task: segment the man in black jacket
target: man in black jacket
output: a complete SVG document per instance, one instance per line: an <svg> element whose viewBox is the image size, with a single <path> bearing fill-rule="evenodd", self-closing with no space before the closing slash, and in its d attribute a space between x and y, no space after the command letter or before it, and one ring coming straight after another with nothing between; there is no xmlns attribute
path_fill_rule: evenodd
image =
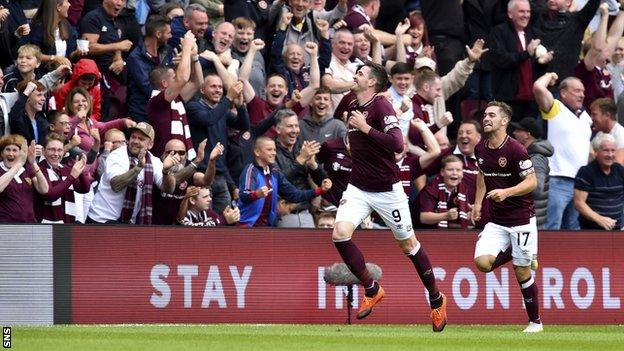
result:
<svg viewBox="0 0 624 351"><path fill-rule="evenodd" d="M600 4L601 0L588 0L585 6L577 12L570 12L569 8L571 4L572 0L540 1L531 0L531 9L533 13L531 26L536 31L544 46L547 50L555 53L553 59L545 68L547 72L555 72L561 80L572 75L572 70L578 61L580 51L585 30L595 14ZM538 3L542 3L541 7Z"/></svg>
<svg viewBox="0 0 624 351"><path fill-rule="evenodd" d="M34 140L36 144L40 146L44 144L49 124L43 109L46 99L46 90L42 83L34 81L23 81L18 84L17 89L20 94L18 100L12 108L9 114L9 125L12 134L18 134L23 136L29 144Z"/></svg>
<svg viewBox="0 0 624 351"><path fill-rule="evenodd" d="M508 4L507 13L510 20L493 28L488 41L490 47L489 58L492 63L492 88L494 100L503 101L512 107L513 112L512 121L518 121L523 117L537 115L537 109L532 92L532 84L539 68L537 64L544 64L553 59L553 52L544 53L537 59L536 50L540 42L529 23L531 16L531 9L528 0L511 0Z"/></svg>

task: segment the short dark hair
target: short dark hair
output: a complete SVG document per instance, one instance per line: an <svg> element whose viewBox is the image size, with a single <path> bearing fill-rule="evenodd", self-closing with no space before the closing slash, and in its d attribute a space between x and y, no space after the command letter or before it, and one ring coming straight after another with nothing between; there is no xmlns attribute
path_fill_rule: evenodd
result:
<svg viewBox="0 0 624 351"><path fill-rule="evenodd" d="M275 117L275 125L280 125L283 121L285 119L293 116L297 117L297 114L291 109L285 108L276 112Z"/></svg>
<svg viewBox="0 0 624 351"><path fill-rule="evenodd" d="M49 110L47 114L47 119L50 124L54 124L59 118L60 116L64 114L62 111L53 109L51 110Z"/></svg>
<svg viewBox="0 0 624 351"><path fill-rule="evenodd" d="M165 66L163 65L159 65L152 70L149 75L149 79L150 83L154 88L158 89L162 88L161 83L161 82L170 68L170 67Z"/></svg>
<svg viewBox="0 0 624 351"><path fill-rule="evenodd" d="M147 20L145 27L145 36L148 37L154 36L158 31L163 31L166 26L170 24L170 22L168 18L161 15L151 15Z"/></svg>
<svg viewBox="0 0 624 351"><path fill-rule="evenodd" d="M272 73L268 75L266 79L266 83L268 84L268 81L273 77L278 77L284 80L286 84L288 84L288 80L283 74L277 73Z"/></svg>
<svg viewBox="0 0 624 351"><path fill-rule="evenodd" d="M477 120L473 119L468 119L463 121L460 123L460 127L463 124L470 124L474 126L476 130L479 134L483 134L482 126Z"/></svg>
<svg viewBox="0 0 624 351"><path fill-rule="evenodd" d="M397 74L401 74L412 73L412 67L406 63L402 62L399 62L394 65L393 66L390 71L390 76L393 76Z"/></svg>
<svg viewBox="0 0 624 351"><path fill-rule="evenodd" d="M616 120L617 118L617 106L614 101L610 98L600 98L595 100L591 103L590 108L598 108L604 115L604 113L609 114L611 120Z"/></svg>
<svg viewBox="0 0 624 351"><path fill-rule="evenodd" d="M500 101L494 101L496 100L489 102L486 107L498 107L501 112L505 115L511 120L513 112L512 109L509 105L504 102Z"/></svg>
<svg viewBox="0 0 624 351"><path fill-rule="evenodd" d="M371 61L367 60L359 69L367 65L370 69L369 78L373 78L376 80L375 89L376 93L380 92L386 88L388 84L388 77L386 71L384 67Z"/></svg>

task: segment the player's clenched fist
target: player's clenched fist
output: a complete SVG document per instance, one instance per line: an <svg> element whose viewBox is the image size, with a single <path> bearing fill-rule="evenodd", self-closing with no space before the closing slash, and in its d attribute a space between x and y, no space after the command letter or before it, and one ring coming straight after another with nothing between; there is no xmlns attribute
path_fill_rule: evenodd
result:
<svg viewBox="0 0 624 351"><path fill-rule="evenodd" d="M332 181L328 178L327 178L322 181L321 188L324 191L328 191L332 186Z"/></svg>
<svg viewBox="0 0 624 351"><path fill-rule="evenodd" d="M358 111L352 111L350 116L349 119L349 124L350 126L359 130L367 134L371 127L370 127L366 121L366 119L362 113Z"/></svg>

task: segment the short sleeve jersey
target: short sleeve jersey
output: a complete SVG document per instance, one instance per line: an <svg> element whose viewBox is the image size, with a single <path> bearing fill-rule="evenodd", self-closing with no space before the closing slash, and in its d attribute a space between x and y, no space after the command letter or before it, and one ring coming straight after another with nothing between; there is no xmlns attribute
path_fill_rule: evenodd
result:
<svg viewBox="0 0 624 351"><path fill-rule="evenodd" d="M353 164L352 173L350 183L362 190L370 192L383 192L392 190L392 185L400 181L394 152L390 150L385 146L381 145L366 134L356 129L349 129L348 135ZM373 128L384 133L393 128L399 128L399 123L391 103L381 96L375 95L372 99L360 106L356 99L348 109L349 113L356 110L363 113L368 124Z"/></svg>
<svg viewBox="0 0 624 351"><path fill-rule="evenodd" d="M352 171L352 160L347 151L343 139L338 139L329 139L323 143L317 157L318 162L323 164L323 168L326 172L328 176L332 181L332 187L322 197L337 207L344 191L345 191L350 179Z"/></svg>
<svg viewBox="0 0 624 351"><path fill-rule="evenodd" d="M30 166L27 165L21 169L0 194L0 223L35 223L34 206L34 188L32 183L32 179L35 175ZM0 176L5 174L10 169L0 162Z"/></svg>
<svg viewBox="0 0 624 351"><path fill-rule="evenodd" d="M100 44L109 44L119 42L122 35L121 28L108 16L103 7L98 7L98 8L87 13L80 23L80 33L96 34L99 35L98 42ZM113 52L98 55L93 57L101 73L108 72L108 68L112 62Z"/></svg>
<svg viewBox="0 0 624 351"><path fill-rule="evenodd" d="M527 176L535 172L526 148L513 138L506 136L505 140L498 148L493 149L488 146L488 139L484 138L475 148L475 155L477 159L477 164L484 176L486 188L486 194L492 190L512 187L518 184ZM510 227L528 224L531 217L535 216L534 202L531 192L525 195L509 197L501 202L490 201L490 221L497 224Z"/></svg>

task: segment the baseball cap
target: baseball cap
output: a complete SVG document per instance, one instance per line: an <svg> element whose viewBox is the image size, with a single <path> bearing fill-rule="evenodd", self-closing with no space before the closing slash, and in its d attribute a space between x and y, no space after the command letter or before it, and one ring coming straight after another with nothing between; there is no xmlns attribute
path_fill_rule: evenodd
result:
<svg viewBox="0 0 624 351"><path fill-rule="evenodd" d="M136 125L136 126L129 128L128 127L129 131L137 130L141 132L147 136L151 139L154 140L155 136L155 133L153 127L149 124L145 122L141 122L137 124Z"/></svg>
<svg viewBox="0 0 624 351"><path fill-rule="evenodd" d="M419 69L423 67L426 67L434 71L435 71L436 67L436 62L430 58L428 57L422 56L424 57L419 57L415 59L415 63L414 67L415 69Z"/></svg>
<svg viewBox="0 0 624 351"><path fill-rule="evenodd" d="M518 122L511 122L510 124L513 128L518 129L529 132L534 138L539 139L542 137L542 131L541 127L535 118L531 117L526 117Z"/></svg>

